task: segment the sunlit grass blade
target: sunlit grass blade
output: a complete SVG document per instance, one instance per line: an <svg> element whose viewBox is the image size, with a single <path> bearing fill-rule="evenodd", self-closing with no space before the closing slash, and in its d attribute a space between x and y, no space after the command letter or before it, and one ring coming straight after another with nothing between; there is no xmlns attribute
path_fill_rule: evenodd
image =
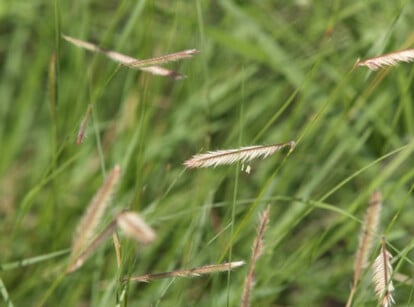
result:
<svg viewBox="0 0 414 307"><path fill-rule="evenodd" d="M290 150L293 150L296 144L294 141L284 143L271 145L259 145L253 146L243 147L239 149L235 149L212 151L206 153L193 156L192 158L184 162L184 165L188 168L200 168L215 167L219 165L225 165L232 164L237 162L241 162L243 163L248 162L257 158L265 158L277 152L286 147L290 147Z"/></svg>
<svg viewBox="0 0 414 307"><path fill-rule="evenodd" d="M121 172L121 168L117 164L107 177L105 181L93 198L78 225L73 241L71 251L71 260L76 260L82 251L88 246L92 239L92 238L96 236L96 229L104 213L104 212L110 201L111 197L120 178Z"/></svg>
<svg viewBox="0 0 414 307"><path fill-rule="evenodd" d="M147 274L139 276L127 278L125 280L141 282L148 282L153 280L165 278L182 277L197 277L203 275L210 274L218 272L226 272L233 269L241 266L246 263L243 261L237 261L228 263L208 265L190 269L184 269L167 272L150 274Z"/></svg>
<svg viewBox="0 0 414 307"><path fill-rule="evenodd" d="M393 269L391 263L392 256L390 252L386 249L384 237L382 240L382 244L379 255L378 255L373 264L373 282L375 287L375 291L380 305L384 307L388 307L395 303L392 293L394 289L391 277Z"/></svg>
<svg viewBox="0 0 414 307"><path fill-rule="evenodd" d="M0 271L6 271L15 269L32 265L52 259L69 253L71 251L67 249L47 254L33 257L4 264L0 264Z"/></svg>
<svg viewBox="0 0 414 307"><path fill-rule="evenodd" d="M377 70L386 66L394 66L401 62L409 63L414 61L414 48L405 50L389 53L379 56L371 58L361 61L357 61L356 66L365 66L372 70Z"/></svg>
<svg viewBox="0 0 414 307"><path fill-rule="evenodd" d="M129 65L140 62L140 60L111 50L107 50L89 42L77 39L66 35L61 35L65 40L73 44L78 47L94 52L103 54L112 60L126 66L133 67ZM147 67L134 67L144 71L149 72L156 75L171 77L175 79L181 79L185 78L185 76L177 72L170 70L164 68L159 66L149 66L143 65Z"/></svg>
<svg viewBox="0 0 414 307"><path fill-rule="evenodd" d="M261 255L263 250L263 239L268 222L269 222L270 206L268 206L266 210L262 213L257 231L257 235L254 241L252 248L252 254L251 261L247 275L244 283L241 304L242 307L250 306L250 302L251 292L253 288L254 282L254 271L256 263L258 259Z"/></svg>

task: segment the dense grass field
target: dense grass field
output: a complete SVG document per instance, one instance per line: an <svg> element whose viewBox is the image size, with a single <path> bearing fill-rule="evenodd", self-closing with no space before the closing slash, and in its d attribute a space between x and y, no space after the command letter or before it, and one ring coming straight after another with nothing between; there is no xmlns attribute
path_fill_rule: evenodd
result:
<svg viewBox="0 0 414 307"><path fill-rule="evenodd" d="M269 205L270 219L264 237L264 251L256 263L251 301L252 306L345 306L351 289L355 256L368 200L375 190L382 191L383 205L368 264L372 264L380 250L382 235L392 256L394 296L398 306L414 306L414 202L413 191L414 121L414 65L406 63L372 72L365 67L353 67L358 60L414 46L414 2L409 0L389 1L230 1L95 1L1 0L0 7L0 291L1 306L239 306L260 214ZM91 199L117 163L122 168L121 180L99 225L101 229L125 208L139 213L156 232L156 241L145 246L119 233L121 260L118 264L113 239L109 238L79 270L65 275L75 230ZM143 59L192 48L201 52L192 58L163 65L188 77L179 81L122 66L102 55L81 49L60 38L63 33L133 57ZM207 151L293 141L298 145L291 153L286 148L266 159L250 162L251 172L242 171L242 164L201 169L186 169L182 163L195 154ZM143 283L122 281L125 277L241 260L247 265L227 272L198 277L170 278ZM371 269L363 270L352 306L378 306L372 281ZM76 145L77 132L90 103L93 107L83 143Z"/></svg>

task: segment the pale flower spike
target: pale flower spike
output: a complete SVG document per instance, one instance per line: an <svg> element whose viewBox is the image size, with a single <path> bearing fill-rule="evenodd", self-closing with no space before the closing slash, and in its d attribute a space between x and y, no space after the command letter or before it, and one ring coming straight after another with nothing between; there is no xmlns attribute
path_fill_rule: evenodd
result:
<svg viewBox="0 0 414 307"><path fill-rule="evenodd" d="M290 151L292 151L296 144L294 141L284 143L280 144L268 145L260 145L245 147L238 149L221 150L217 151L211 151L206 153L193 156L192 158L184 162L184 165L188 168L200 168L215 167L219 165L227 165L232 164L238 162L244 163L248 162L257 158L265 158L279 151L285 147L290 147Z"/></svg>
<svg viewBox="0 0 414 307"><path fill-rule="evenodd" d="M371 58L361 61L357 60L356 66L365 66L374 71L384 67L385 66L394 66L401 62L405 62L409 63L414 61L414 49L408 49L406 50L398 51Z"/></svg>
<svg viewBox="0 0 414 307"><path fill-rule="evenodd" d="M373 280L377 297L381 306L384 307L389 307L395 303L392 293L394 289L391 277L393 270L391 263L392 256L390 252L386 249L385 244L385 239L383 238L380 252L373 264Z"/></svg>
<svg viewBox="0 0 414 307"><path fill-rule="evenodd" d="M162 67L156 65L191 57L193 55L198 53L198 51L194 49L179 52L151 59L141 60L116 52L115 51L107 50L89 42L80 40L66 35L62 35L63 39L69 42L78 47L94 52L103 54L112 60L117 62L128 67L138 69L149 72L155 75L159 75L164 76L171 77L175 79L181 79L186 78L186 76L174 71L166 69Z"/></svg>

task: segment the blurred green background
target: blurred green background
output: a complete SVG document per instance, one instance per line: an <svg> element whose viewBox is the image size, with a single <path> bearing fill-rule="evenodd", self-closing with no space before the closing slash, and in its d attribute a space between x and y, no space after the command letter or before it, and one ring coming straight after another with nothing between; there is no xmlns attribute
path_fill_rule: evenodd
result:
<svg viewBox="0 0 414 307"><path fill-rule="evenodd" d="M239 306L247 265L228 274L154 281L148 284L130 283L126 289L120 280L125 276L193 267L232 260L249 260L259 214L269 203L271 212L269 225L265 237L265 250L256 267L252 306L343 306L349 294L353 273L353 262L362 220L370 194L379 188L384 199L380 235L385 234L395 271L410 278L407 283L394 281L397 306L413 305L413 250L414 215L412 189L414 173L412 159L414 148L413 65L405 64L375 72L353 66L356 60L414 46L414 1L229 1L43 1L1 0L0 5L0 268L2 305L93 306ZM103 221L102 227L119 211L127 208L141 213L157 233L156 243L144 247L121 236L122 267L118 268L111 239L78 271L68 276L63 276L74 231L81 216L106 174L118 162L123 170L121 182ZM252 173L245 174L238 165L213 169L185 170L182 163L195 153L258 144L272 144L297 140L296 150L288 156L286 150L265 160L251 163ZM197 48L201 53L191 59L164 65L189 76L178 81L122 67L103 56L83 50L60 39L60 33L95 43L102 47L142 59L187 49ZM377 302L368 269L363 275L354 300L354 306L376 306ZM95 105L83 144L76 146L76 134L89 103ZM56 54L56 87L50 79L50 64Z"/></svg>

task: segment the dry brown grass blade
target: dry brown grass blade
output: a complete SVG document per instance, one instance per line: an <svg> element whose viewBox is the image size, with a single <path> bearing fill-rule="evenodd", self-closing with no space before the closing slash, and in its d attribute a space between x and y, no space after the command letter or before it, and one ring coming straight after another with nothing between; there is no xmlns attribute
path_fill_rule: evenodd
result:
<svg viewBox="0 0 414 307"><path fill-rule="evenodd" d="M352 304L353 297L356 291L359 280L362 270L366 267L368 258L372 249L374 238L378 231L379 222L380 218L380 213L382 205L382 196L380 191L375 191L372 195L365 215L361 230L358 248L355 256L354 267L354 271L353 282L351 292L346 305L348 307L350 307Z"/></svg>
<svg viewBox="0 0 414 307"><path fill-rule="evenodd" d="M233 269L241 266L245 264L244 261L237 261L228 263L208 265L190 269L184 269L167 272L160 273L148 274L143 275L134 277L126 278L125 281L149 282L153 280L165 278L182 277L197 277L203 275L219 272L226 272Z"/></svg>
<svg viewBox="0 0 414 307"><path fill-rule="evenodd" d="M72 261L78 258L83 251L90 243L96 235L96 229L103 215L105 210L109 203L116 186L119 181L121 173L121 169L119 165L116 165L107 177L105 181L93 198L88 207L85 213L82 217L79 223L72 243L71 254L71 259Z"/></svg>
<svg viewBox="0 0 414 307"><path fill-rule="evenodd" d="M121 213L117 216L116 221L118 226L127 236L132 238L136 240L141 243L146 244L150 243L154 241L156 237L154 230L148 225L140 215L134 212L126 211Z"/></svg>
<svg viewBox="0 0 414 307"><path fill-rule="evenodd" d="M375 287L375 291L379 302L382 307L388 307L395 303L392 293L394 289L391 277L393 269L391 263L392 256L390 252L386 248L385 242L385 238L383 238L382 241L380 253L373 263L373 282Z"/></svg>
<svg viewBox="0 0 414 307"><path fill-rule="evenodd" d="M385 66L394 66L401 62L406 62L406 63L414 61L414 48L405 50L389 53L379 56L371 58L361 61L357 60L356 66L365 66L374 71L384 67Z"/></svg>
<svg viewBox="0 0 414 307"><path fill-rule="evenodd" d="M263 239L267 224L268 224L270 211L270 206L268 206L261 216L256 238L255 239L253 244L251 261L247 275L244 283L241 304L242 307L250 306L250 295L253 288L254 280L254 271L256 263L258 259L262 253L263 247Z"/></svg>
<svg viewBox="0 0 414 307"><path fill-rule="evenodd" d="M193 156L191 159L185 161L184 164L187 168L198 168L215 167L219 165L225 165L232 164L238 162L245 163L257 158L265 158L279 151L283 148L290 147L290 150L293 150L296 144L294 141L284 143L280 144L268 145L260 145L244 147L237 149L222 150L216 151L211 151L206 153Z"/></svg>
<svg viewBox="0 0 414 307"><path fill-rule="evenodd" d="M65 35L61 36L67 41L78 47L94 52L103 54L112 60L126 66L133 67L130 66L140 62L140 60L111 50L107 50L89 42L84 41ZM139 67L135 67L135 68L157 75L171 77L177 80L185 78L186 76L174 71L166 69L162 67L158 66L153 66Z"/></svg>

